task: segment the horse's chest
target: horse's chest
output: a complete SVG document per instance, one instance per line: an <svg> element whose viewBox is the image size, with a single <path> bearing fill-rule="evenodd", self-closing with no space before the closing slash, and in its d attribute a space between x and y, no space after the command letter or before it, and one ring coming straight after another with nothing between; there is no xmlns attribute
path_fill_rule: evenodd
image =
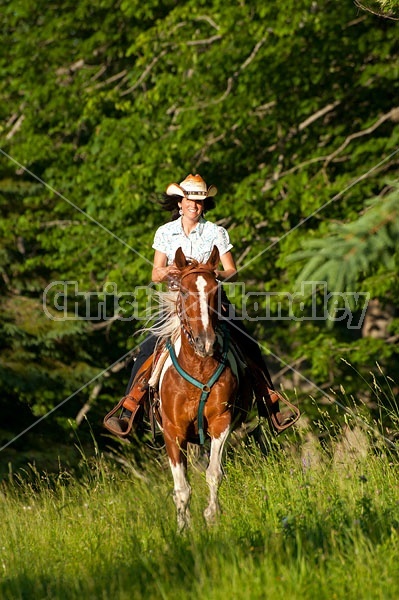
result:
<svg viewBox="0 0 399 600"><path fill-rule="evenodd" d="M198 407L202 394L202 390L188 381L182 376L176 372L170 356L165 362L159 381L159 398L162 406L169 405L174 405L185 406L189 414L197 415ZM206 400L206 404L210 405L218 399L226 384L234 386L236 379L230 369L226 369L212 386ZM207 378L207 371L193 373L192 377L205 385L212 376L212 370Z"/></svg>

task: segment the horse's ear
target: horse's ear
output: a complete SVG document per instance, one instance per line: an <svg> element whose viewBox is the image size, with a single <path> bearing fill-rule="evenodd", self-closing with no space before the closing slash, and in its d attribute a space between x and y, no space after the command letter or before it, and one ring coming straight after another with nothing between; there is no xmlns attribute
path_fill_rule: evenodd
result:
<svg viewBox="0 0 399 600"><path fill-rule="evenodd" d="M206 264L210 267L211 270L215 270L218 266L220 261L220 255L217 246L213 246L213 248L209 258Z"/></svg>
<svg viewBox="0 0 399 600"><path fill-rule="evenodd" d="M175 255L175 259L174 261L176 266L180 269L182 269L188 265L187 260L185 256L181 247L179 247L176 252Z"/></svg>

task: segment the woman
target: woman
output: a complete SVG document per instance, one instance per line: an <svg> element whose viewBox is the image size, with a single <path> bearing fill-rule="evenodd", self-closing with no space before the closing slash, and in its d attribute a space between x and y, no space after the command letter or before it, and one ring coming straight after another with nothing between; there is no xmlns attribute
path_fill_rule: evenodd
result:
<svg viewBox="0 0 399 600"><path fill-rule="evenodd" d="M163 198L162 207L172 212L171 221L158 228L155 234L153 245L155 251L152 272L152 281L168 283L172 288L175 279L179 274L179 270L173 263L176 251L180 246L186 257L194 259L201 263L206 263L214 246L218 246L222 269L214 271L219 281L234 281L237 277L237 270L231 250L232 246L227 230L203 218L206 211L215 206L213 198L217 192L216 187L212 185L208 188L201 175L190 175L179 184L173 183L169 185ZM271 421L277 431L281 431L291 424L293 415L284 418L279 411L277 394L268 394L268 388L274 389L258 345L246 331L241 320L231 318L232 310L224 296L224 307L229 317L231 333L246 356L251 357L251 367L255 372L255 392L260 416L272 417ZM104 426L117 435L126 436L130 431L135 417L146 393L146 361L150 362L157 340L156 336L151 335L143 343L134 364L125 396L115 408L105 417ZM120 407L122 411L120 418L113 416Z"/></svg>

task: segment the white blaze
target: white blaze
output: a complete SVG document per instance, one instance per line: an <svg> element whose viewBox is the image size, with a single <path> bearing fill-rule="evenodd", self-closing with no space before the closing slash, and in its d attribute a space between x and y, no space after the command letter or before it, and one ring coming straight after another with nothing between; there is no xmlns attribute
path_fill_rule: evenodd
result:
<svg viewBox="0 0 399 600"><path fill-rule="evenodd" d="M208 306L205 292L206 282L205 278L199 274L196 281L196 285L199 293L199 300L201 316L202 323L205 331L209 324Z"/></svg>

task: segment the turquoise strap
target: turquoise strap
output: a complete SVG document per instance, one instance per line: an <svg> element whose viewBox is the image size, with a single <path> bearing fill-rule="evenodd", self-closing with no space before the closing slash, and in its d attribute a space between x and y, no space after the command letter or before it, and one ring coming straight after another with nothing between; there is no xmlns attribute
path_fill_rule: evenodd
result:
<svg viewBox="0 0 399 600"><path fill-rule="evenodd" d="M213 374L206 384L201 383L185 371L180 365L170 340L166 343L166 347L169 351L172 362L177 371L184 379L198 388L201 389L201 395L198 410L198 428L200 440L200 444L203 445L204 443L203 416L205 404L207 400L212 387L218 379L223 371L227 363L227 357L229 349L229 345L230 337L228 328L226 326L222 326L223 336L223 353L221 361Z"/></svg>

